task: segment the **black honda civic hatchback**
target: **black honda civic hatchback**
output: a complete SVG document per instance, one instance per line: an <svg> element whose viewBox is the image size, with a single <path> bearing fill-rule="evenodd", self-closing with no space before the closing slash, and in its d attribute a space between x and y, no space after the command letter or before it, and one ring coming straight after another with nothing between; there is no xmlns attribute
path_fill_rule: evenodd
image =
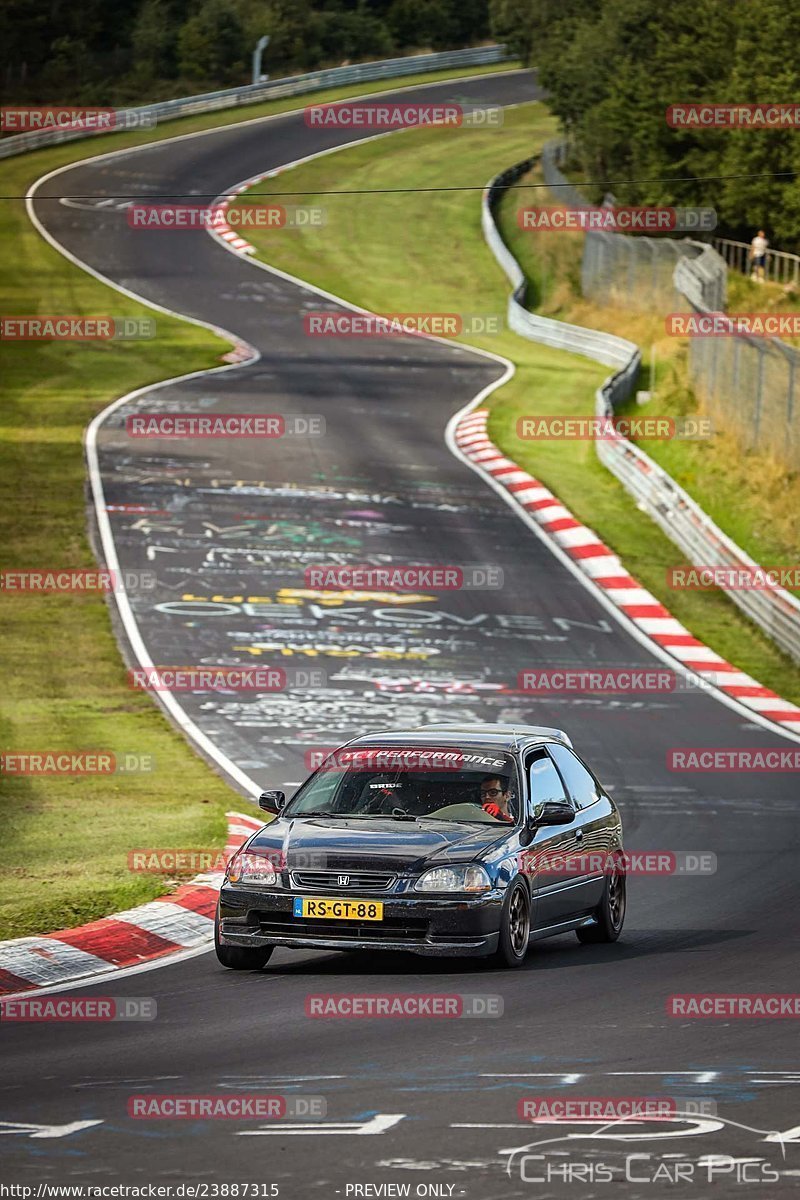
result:
<svg viewBox="0 0 800 1200"><path fill-rule="evenodd" d="M573 930L581 942L615 942L625 917L626 887L621 819L615 804L560 730L531 726L437 724L358 737L330 755L287 802L282 791L264 792L259 804L275 818L247 841L229 862L220 894L215 936L218 961L231 969L258 970L266 964L274 948L408 951L423 955L492 956L500 966L521 966L531 941Z"/></svg>

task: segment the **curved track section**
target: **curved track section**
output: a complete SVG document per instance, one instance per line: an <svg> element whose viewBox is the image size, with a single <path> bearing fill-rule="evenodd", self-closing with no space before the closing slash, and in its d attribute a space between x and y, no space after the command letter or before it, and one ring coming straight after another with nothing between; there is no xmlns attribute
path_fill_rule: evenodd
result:
<svg viewBox="0 0 800 1200"><path fill-rule="evenodd" d="M202 234L176 237L130 231L121 210L63 206L59 195L214 196L245 178L354 137L308 129L298 113L76 165L42 183L32 204L56 242L109 279L157 304L231 331L261 353L252 364L179 382L117 408L98 431L98 454L108 506L138 505L150 514L109 513L122 566L157 569L158 593L133 602L142 641L156 664L279 662L326 671L324 686L272 695L181 697L190 720L257 786L301 780L306 753L369 727L437 720L513 720L563 725L616 794L631 848L713 850L719 871L708 878L633 879L625 939L614 947L579 947L569 937L534 948L524 971L491 974L480 966L411 959L277 952L263 976L226 973L204 956L119 981L116 994L156 996L159 1016L151 1025L19 1027L7 1051L5 1118L20 1123L102 1122L53 1139L10 1138L13 1177L37 1180L276 1182L280 1196L377 1195L345 1189L367 1184L438 1185L442 1196L542 1196L542 1163L510 1152L563 1135L571 1141L545 1147L553 1160L612 1164L630 1195L659 1195L658 1184L641 1181L662 1163L726 1154L797 1172L797 1148L767 1139L800 1123L784 1021L675 1021L664 1014L669 993L791 991L796 937L797 789L791 775L673 774L666 769L667 749L677 746L792 746L706 695L540 700L516 692L517 671L527 666L655 663L649 653L443 442L451 415L502 376L503 366L462 348L416 339L345 341L304 337L303 312L335 305L296 283L254 267ZM304 595L303 567L338 557L347 562L373 558L500 566L505 576L501 591L439 593L428 599ZM329 1115L316 1131L227 1121L155 1123L125 1119L131 1092L215 1093L233 1090L326 1096ZM265 442L129 442L123 418L136 409L324 415L326 437ZM315 1021L304 1016L307 993L397 991L500 993L504 1018L480 1021ZM520 1096L613 1095L716 1101L718 1121L685 1117L618 1130L525 1125L516 1116ZM517 103L537 96L529 73L458 82L458 92L484 102ZM704 1171L698 1164L693 1184L662 1186L672 1196L697 1195ZM640 1182L624 1184L626 1155L651 1155L637 1164ZM419 89L419 98L452 95L453 83ZM792 1185L787 1175L771 1186L780 1195Z"/></svg>

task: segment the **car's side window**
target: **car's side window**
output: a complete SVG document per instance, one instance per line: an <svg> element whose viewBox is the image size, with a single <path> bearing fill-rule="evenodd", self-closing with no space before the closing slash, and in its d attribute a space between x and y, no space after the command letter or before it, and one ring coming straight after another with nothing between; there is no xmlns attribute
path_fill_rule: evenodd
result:
<svg viewBox="0 0 800 1200"><path fill-rule="evenodd" d="M527 759L526 764L532 808L545 801L568 802L563 782L553 762L545 751L541 750L536 752Z"/></svg>
<svg viewBox="0 0 800 1200"><path fill-rule="evenodd" d="M562 745L554 744L550 746L550 751L557 764L572 799L577 808L583 809L594 803L602 794L597 782L589 771L569 749Z"/></svg>

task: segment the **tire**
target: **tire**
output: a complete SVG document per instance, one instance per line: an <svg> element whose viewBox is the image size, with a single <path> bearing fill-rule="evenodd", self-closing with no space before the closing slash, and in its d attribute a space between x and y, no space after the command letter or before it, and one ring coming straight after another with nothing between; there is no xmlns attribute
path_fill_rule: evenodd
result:
<svg viewBox="0 0 800 1200"><path fill-rule="evenodd" d="M494 966L518 968L524 963L528 948L531 920L531 904L528 889L521 880L517 879L510 886L502 909L498 947L493 957Z"/></svg>
<svg viewBox="0 0 800 1200"><path fill-rule="evenodd" d="M624 922L626 910L626 875L617 865L615 859L615 870L606 877L603 898L595 913L597 924L576 930L576 935L579 941L584 944L613 943L619 938Z"/></svg>
<svg viewBox="0 0 800 1200"><path fill-rule="evenodd" d="M217 958L221 965L229 969L244 971L254 971L262 969L266 965L274 950L274 946L252 948L229 946L219 943L219 924L218 919L215 923L215 949Z"/></svg>

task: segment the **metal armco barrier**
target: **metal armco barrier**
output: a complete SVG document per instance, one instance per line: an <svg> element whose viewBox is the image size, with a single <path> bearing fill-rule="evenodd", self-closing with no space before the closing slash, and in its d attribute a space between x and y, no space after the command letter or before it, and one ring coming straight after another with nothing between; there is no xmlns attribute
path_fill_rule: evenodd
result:
<svg viewBox="0 0 800 1200"><path fill-rule="evenodd" d="M521 267L503 241L494 218L494 208L504 193L538 160L533 157L499 174L483 191L482 228L489 247L513 286L508 305L509 328L530 340L581 355L617 369L596 391L596 415L611 417L618 406L633 394L642 356L636 344L616 336L538 316L524 309L526 281ZM596 442L597 456L693 564L750 569L759 565L722 532L685 490L639 448L621 435ZM727 596L792 658L800 662L800 602L783 588L763 590L727 590ZM705 287L718 288L718 273L713 262L707 267L701 260L707 249L702 247L703 254L680 259L679 265L686 273L675 272L676 287L681 280L690 293L685 298L702 302Z"/></svg>
<svg viewBox="0 0 800 1200"><path fill-rule="evenodd" d="M264 100L284 98L338 86L361 83L453 68L496 64L512 58L503 44L494 45L371 62L322 70L268 82L166 101L147 106L123 109L130 117L130 128L146 128L163 121L196 114L223 110ZM57 143L98 136L121 130L52 129L23 133L0 140L0 159Z"/></svg>

